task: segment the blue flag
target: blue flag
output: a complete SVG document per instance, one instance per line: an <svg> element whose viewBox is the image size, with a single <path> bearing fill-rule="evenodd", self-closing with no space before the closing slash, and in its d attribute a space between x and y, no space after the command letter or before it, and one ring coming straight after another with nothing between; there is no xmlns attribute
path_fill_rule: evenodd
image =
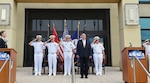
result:
<svg viewBox="0 0 150 83"><path fill-rule="evenodd" d="M79 37L78 29L77 29L72 36L72 41L74 39L78 39Z"/></svg>

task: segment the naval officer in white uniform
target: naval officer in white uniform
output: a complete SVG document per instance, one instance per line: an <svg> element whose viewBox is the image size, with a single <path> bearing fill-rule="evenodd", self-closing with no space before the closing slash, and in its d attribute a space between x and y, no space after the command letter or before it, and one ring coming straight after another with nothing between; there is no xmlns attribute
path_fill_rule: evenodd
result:
<svg viewBox="0 0 150 83"><path fill-rule="evenodd" d="M34 76L40 75L39 76L41 75L42 65L43 57L45 46L42 44L45 44L41 41L42 37L41 35L37 35L36 38L37 39L35 39L31 41L30 41L29 45L34 47L34 63L35 75Z"/></svg>
<svg viewBox="0 0 150 83"><path fill-rule="evenodd" d="M149 65L149 73L150 71L150 40L148 39L146 39L143 44L143 46L144 46L146 51L146 55L148 55Z"/></svg>
<svg viewBox="0 0 150 83"><path fill-rule="evenodd" d="M105 55L105 51L103 50L105 50L103 44L99 42L99 38L100 39L97 35L96 37L95 35L94 40L91 44L91 46L93 49L93 57L95 66L96 74L97 75L102 75L102 65L103 59Z"/></svg>
<svg viewBox="0 0 150 83"><path fill-rule="evenodd" d="M61 42L62 48L63 46L64 56L64 76L69 75L70 77L71 73L70 75L71 71L71 57L72 59L74 52L73 54L75 47L75 46L71 41L71 36L70 35L66 35L65 37L65 41ZM73 63L72 65L74 65Z"/></svg>
<svg viewBox="0 0 150 83"><path fill-rule="evenodd" d="M57 57L59 50L59 46L55 41L55 36L53 35L51 35L49 40L48 40L44 43L45 47L46 45L48 49L48 62L49 68L49 72L48 76L51 76L53 73L53 76L56 76L57 65L57 61L58 55Z"/></svg>

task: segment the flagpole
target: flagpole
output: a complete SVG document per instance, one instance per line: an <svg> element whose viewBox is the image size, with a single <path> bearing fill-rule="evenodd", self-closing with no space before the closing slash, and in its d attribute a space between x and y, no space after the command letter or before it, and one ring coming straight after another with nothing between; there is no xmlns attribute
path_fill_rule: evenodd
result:
<svg viewBox="0 0 150 83"><path fill-rule="evenodd" d="M85 24L83 29L83 33L85 33L86 32L85 27L86 29L86 24Z"/></svg>
<svg viewBox="0 0 150 83"><path fill-rule="evenodd" d="M67 24L66 23L66 19L64 19L64 28L63 37L62 37L64 41L64 38L66 34L66 28Z"/></svg>
<svg viewBox="0 0 150 83"><path fill-rule="evenodd" d="M79 34L80 24L80 20L78 23L78 41L79 39Z"/></svg>
<svg viewBox="0 0 150 83"><path fill-rule="evenodd" d="M53 22L53 29L55 25Z"/></svg>
<svg viewBox="0 0 150 83"><path fill-rule="evenodd" d="M64 30L66 29L67 26L66 19L64 20ZM65 32L66 33L66 32ZM66 34L65 34L66 35Z"/></svg>
<svg viewBox="0 0 150 83"><path fill-rule="evenodd" d="M66 23L66 19L64 19L64 28L66 28L67 24Z"/></svg>
<svg viewBox="0 0 150 83"><path fill-rule="evenodd" d="M49 39L50 31L50 24L48 24L48 32L47 39Z"/></svg>

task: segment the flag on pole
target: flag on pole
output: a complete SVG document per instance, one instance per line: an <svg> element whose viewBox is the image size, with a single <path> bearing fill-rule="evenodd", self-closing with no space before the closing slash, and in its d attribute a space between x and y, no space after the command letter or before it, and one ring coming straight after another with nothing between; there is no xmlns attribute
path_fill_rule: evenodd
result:
<svg viewBox="0 0 150 83"><path fill-rule="evenodd" d="M79 39L79 34L80 26L80 22L79 20L77 28L73 35L72 36L72 42L73 42L76 47L77 45L77 43Z"/></svg>
<svg viewBox="0 0 150 83"><path fill-rule="evenodd" d="M74 32L72 36L72 41L74 39L78 39L79 38L78 27L75 32Z"/></svg>
<svg viewBox="0 0 150 83"><path fill-rule="evenodd" d="M80 22L79 20L77 28L73 35L72 36L72 41L73 43L76 47L77 49L77 45L79 38L79 32L80 26ZM79 59L77 58L76 57L74 64L77 65L79 63ZM75 48L74 53L76 53L76 49Z"/></svg>
<svg viewBox="0 0 150 83"><path fill-rule="evenodd" d="M78 31L79 33L78 29L77 27L77 29L72 36L72 40L73 44L77 47L77 45L79 37L79 35ZM76 49L75 48L74 53L76 53Z"/></svg>
<svg viewBox="0 0 150 83"><path fill-rule="evenodd" d="M59 52L59 60L60 58L59 65L59 70L62 71L63 69L63 61L64 63L63 54L63 49L61 45L59 45L59 49L60 47Z"/></svg>
<svg viewBox="0 0 150 83"><path fill-rule="evenodd" d="M68 36L69 34L69 32L67 27L66 20L64 20L64 31L62 37L63 40L67 34Z"/></svg>
<svg viewBox="0 0 150 83"><path fill-rule="evenodd" d="M58 39L58 35L56 31L56 26L53 22L53 32L52 33L55 37L55 42L59 43L57 42L59 42Z"/></svg>
<svg viewBox="0 0 150 83"><path fill-rule="evenodd" d="M59 65L59 69L61 69L62 71L63 65L63 59L64 61L63 56L63 51L61 46L59 44L60 49L59 50L59 56L60 60ZM55 24L53 24L53 29L52 34L55 35L55 42L59 43L58 38L58 34L57 33Z"/></svg>

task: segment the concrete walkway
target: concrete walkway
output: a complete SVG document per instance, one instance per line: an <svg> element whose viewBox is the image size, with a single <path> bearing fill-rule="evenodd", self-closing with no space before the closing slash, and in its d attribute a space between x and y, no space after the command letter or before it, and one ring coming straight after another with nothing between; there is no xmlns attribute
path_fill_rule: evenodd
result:
<svg viewBox="0 0 150 83"><path fill-rule="evenodd" d="M24 67L22 68L17 68L17 76L16 83L71 83L71 76L64 76L62 75L64 74L60 73L55 76L49 76L46 74L45 74L41 76L33 76L32 73L32 68L30 67ZM119 67L106 67L106 69L104 70L106 70L105 74L104 74L101 76L97 76L93 74L89 74L88 77L88 79L82 78L84 79L81 79L79 74L76 74L75 79L76 79L76 83L124 83L124 81L122 79L122 71L119 70ZM150 81L148 82L149 83L150 83ZM148 80L150 80L149 78Z"/></svg>

